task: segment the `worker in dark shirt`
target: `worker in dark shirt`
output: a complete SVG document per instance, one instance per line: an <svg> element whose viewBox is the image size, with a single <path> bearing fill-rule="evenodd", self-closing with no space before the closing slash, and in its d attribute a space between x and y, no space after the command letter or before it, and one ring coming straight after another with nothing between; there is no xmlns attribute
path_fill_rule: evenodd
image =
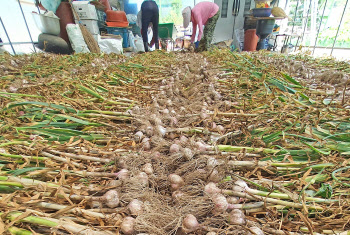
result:
<svg viewBox="0 0 350 235"><path fill-rule="evenodd" d="M159 15L159 11L158 6L155 1L144 1L141 6L141 10L142 12L141 16L142 20L142 27L141 27L143 42L144 42L145 52L148 52L149 48L148 47L148 37L147 32L148 27L152 22L153 38L149 46L152 47L155 43L155 49L159 49L158 35Z"/></svg>

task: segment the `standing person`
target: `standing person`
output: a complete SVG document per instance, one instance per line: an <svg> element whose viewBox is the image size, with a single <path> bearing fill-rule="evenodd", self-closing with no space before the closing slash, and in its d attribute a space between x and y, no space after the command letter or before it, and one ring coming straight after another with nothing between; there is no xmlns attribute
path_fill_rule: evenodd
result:
<svg viewBox="0 0 350 235"><path fill-rule="evenodd" d="M144 44L145 49L145 53L149 51L148 42L148 26L152 23L153 38L149 46L152 47L154 43L157 50L158 48L159 50L158 34L159 16L159 10L157 5L156 2L152 1L144 1L141 6L141 32Z"/></svg>
<svg viewBox="0 0 350 235"><path fill-rule="evenodd" d="M220 14L219 7L217 4L210 2L201 2L196 4L192 10L191 7L187 7L182 11L183 19L183 25L186 29L191 21L192 22L193 30L192 34L191 43L194 43L198 26L199 30L198 37L196 44L199 47L195 50L199 52L207 50L211 43L216 24ZM203 30L203 25L204 26L204 33ZM199 40L199 45L197 44Z"/></svg>

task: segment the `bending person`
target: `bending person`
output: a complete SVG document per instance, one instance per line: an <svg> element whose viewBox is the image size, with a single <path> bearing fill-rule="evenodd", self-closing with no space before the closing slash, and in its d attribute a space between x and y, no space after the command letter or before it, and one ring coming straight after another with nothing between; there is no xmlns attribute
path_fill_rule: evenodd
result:
<svg viewBox="0 0 350 235"><path fill-rule="evenodd" d="M144 1L141 6L141 32L144 44L145 49L145 53L149 51L149 47L148 46L152 47L155 44L156 49L159 49L158 35L159 15L159 10L157 5L156 2L152 1ZM151 42L149 46L148 43L148 27L152 22L152 25L153 37Z"/></svg>
<svg viewBox="0 0 350 235"><path fill-rule="evenodd" d="M208 49L211 43L216 24L220 14L219 7L217 4L210 2L201 2L196 4L192 10L191 7L187 7L182 11L183 19L183 25L186 29L191 21L192 22L193 30L192 34L191 43L194 43L197 31L197 25L199 29L198 38L196 44L199 42L198 48L195 50L199 52L204 51ZM204 33L203 30L203 25L204 26Z"/></svg>

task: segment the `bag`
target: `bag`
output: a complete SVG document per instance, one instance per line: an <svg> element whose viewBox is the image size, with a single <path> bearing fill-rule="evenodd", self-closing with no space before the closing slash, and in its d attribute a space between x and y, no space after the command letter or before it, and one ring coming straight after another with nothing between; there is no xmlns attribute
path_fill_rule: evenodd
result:
<svg viewBox="0 0 350 235"><path fill-rule="evenodd" d="M132 31L129 30L128 33L128 38L130 45L129 46L133 48L134 48L135 51L134 35L133 35Z"/></svg>
<svg viewBox="0 0 350 235"><path fill-rule="evenodd" d="M123 48L122 44L123 40L122 38L118 39L114 38L112 39L100 39L98 42L101 52L107 53L108 54L110 53L123 54Z"/></svg>
<svg viewBox="0 0 350 235"><path fill-rule="evenodd" d="M66 28L68 36L69 36L69 40L71 43L73 50L77 53L89 53L90 51L88 48L87 44L86 44L80 28L78 24L67 24Z"/></svg>
<svg viewBox="0 0 350 235"><path fill-rule="evenodd" d="M137 15L133 14L127 14L126 16L129 23L136 23L137 21Z"/></svg>
<svg viewBox="0 0 350 235"><path fill-rule="evenodd" d="M143 45L143 40L140 36L136 35L134 38L134 42L135 46L134 51L137 52L145 52L144 43Z"/></svg>

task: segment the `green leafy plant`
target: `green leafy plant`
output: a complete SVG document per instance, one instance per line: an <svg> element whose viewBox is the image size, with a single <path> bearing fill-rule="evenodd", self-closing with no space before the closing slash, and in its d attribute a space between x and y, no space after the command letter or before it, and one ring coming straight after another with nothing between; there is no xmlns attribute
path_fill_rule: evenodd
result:
<svg viewBox="0 0 350 235"><path fill-rule="evenodd" d="M324 198L331 198L332 194L333 194L333 190L331 185L322 183L321 186L321 187L316 193L314 196L320 196Z"/></svg>

